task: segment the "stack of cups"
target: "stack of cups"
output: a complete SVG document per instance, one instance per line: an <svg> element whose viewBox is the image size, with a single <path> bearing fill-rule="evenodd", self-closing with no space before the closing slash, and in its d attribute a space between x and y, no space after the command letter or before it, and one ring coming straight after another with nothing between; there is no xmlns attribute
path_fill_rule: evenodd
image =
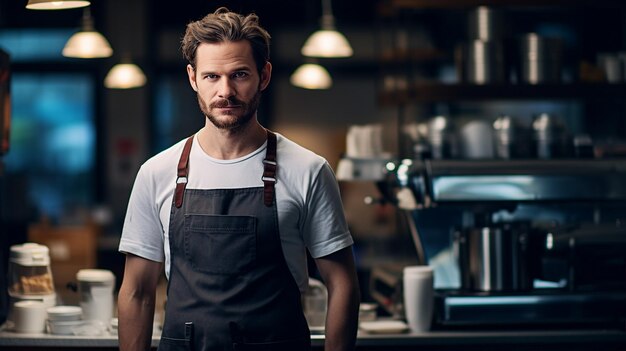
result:
<svg viewBox="0 0 626 351"><path fill-rule="evenodd" d="M403 269L403 288L405 316L411 331L416 333L430 330L433 316L434 294L433 268L429 266L408 266Z"/></svg>

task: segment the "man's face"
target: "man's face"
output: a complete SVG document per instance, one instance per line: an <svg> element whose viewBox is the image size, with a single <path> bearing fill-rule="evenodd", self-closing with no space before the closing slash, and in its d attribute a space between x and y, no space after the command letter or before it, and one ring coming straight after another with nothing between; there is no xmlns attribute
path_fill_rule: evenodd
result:
<svg viewBox="0 0 626 351"><path fill-rule="evenodd" d="M197 93L200 108L206 116L217 128L231 130L235 130L245 125L256 116L262 90L266 88L269 82L271 74L271 65L267 62L259 77L253 57L251 47L248 41L237 41L239 42L207 43L200 44L196 53L196 67L195 71L189 64L187 68L190 84Z"/></svg>

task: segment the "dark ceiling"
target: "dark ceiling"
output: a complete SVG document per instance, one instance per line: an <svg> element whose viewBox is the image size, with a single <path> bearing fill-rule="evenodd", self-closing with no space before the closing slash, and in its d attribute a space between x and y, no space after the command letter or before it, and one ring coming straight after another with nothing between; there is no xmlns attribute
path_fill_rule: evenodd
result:
<svg viewBox="0 0 626 351"><path fill-rule="evenodd" d="M154 28L177 28L182 27L190 21L197 19L221 6L225 6L234 11L245 13L256 12L259 16L262 24L266 27L270 28L296 26L317 26L321 13L321 0L231 0L227 1L193 0L145 0L150 25ZM58 11L34 11L25 9L26 0L0 0L0 28L13 28L36 27L42 28L75 27L79 25L83 9L73 9ZM368 23L374 22L376 3L381 0L335 0L332 5L334 14L339 25L348 25ZM102 30L106 12L104 8L107 1L138 1L136 0L92 0L91 11L96 23L96 28Z"/></svg>
<svg viewBox="0 0 626 351"><path fill-rule="evenodd" d="M283 25L288 26L296 26L308 23L317 24L322 12L321 5L321 0L261 0L213 1L184 1L185 6L171 6L171 0L154 0L152 8L154 14L153 19L160 23L168 25L177 25L197 19L221 6L225 6L234 11L245 13L254 12L258 14L262 22L267 26ZM335 17L342 23L360 23L373 21L375 4L380 0L335 0L332 5Z"/></svg>

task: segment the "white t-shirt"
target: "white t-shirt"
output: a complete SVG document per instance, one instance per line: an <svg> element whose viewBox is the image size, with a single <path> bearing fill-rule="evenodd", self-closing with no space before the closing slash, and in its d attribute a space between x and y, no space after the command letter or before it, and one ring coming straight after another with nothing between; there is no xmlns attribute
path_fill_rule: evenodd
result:
<svg viewBox="0 0 626 351"><path fill-rule="evenodd" d="M277 169L275 189L281 243L288 266L302 292L308 285L306 248L314 258L323 257L353 244L344 215L339 189L333 172L326 160L277 133ZM168 278L170 269L169 230L170 213L175 186L177 166L185 141L185 139L156 155L144 163L137 174L128 205L119 248L119 252L130 253L151 260L165 263L165 273ZM191 148L187 189L249 188L264 186L261 178L267 143L248 155L236 159L222 160L210 157L200 147L196 135Z"/></svg>

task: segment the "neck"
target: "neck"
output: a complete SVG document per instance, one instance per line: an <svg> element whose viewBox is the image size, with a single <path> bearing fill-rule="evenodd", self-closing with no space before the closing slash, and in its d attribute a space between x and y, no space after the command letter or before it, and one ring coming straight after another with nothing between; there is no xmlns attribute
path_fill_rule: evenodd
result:
<svg viewBox="0 0 626 351"><path fill-rule="evenodd" d="M254 119L248 124L236 130L230 130L218 129L207 119L205 125L198 133L198 140L203 151L208 155L214 158L225 160L238 158L247 155L260 147L265 141L267 137L266 130Z"/></svg>

